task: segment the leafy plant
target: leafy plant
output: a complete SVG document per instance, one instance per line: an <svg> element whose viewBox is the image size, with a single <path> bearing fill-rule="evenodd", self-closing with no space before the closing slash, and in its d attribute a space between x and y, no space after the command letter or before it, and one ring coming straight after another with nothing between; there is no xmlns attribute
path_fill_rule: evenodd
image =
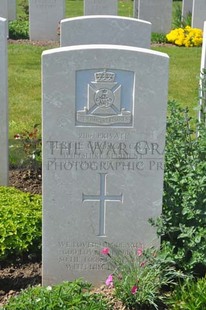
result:
<svg viewBox="0 0 206 310"><path fill-rule="evenodd" d="M7 305L6 304L2 310L23 310L27 309L32 310L40 310L44 309L57 310L62 309L97 310L106 310L113 309L112 304L111 306L103 295L99 294L91 293L91 284L86 283L81 280L77 280L73 282L65 282L61 284L52 286L44 287L37 286L27 289L23 291L15 298L11 298Z"/></svg>
<svg viewBox="0 0 206 310"><path fill-rule="evenodd" d="M191 26L191 21L192 15L190 11L185 17L183 16L182 15L182 5L179 3L178 2L175 6L173 17L173 22L172 22L174 30L176 28L185 28L187 26Z"/></svg>
<svg viewBox="0 0 206 310"><path fill-rule="evenodd" d="M192 13L190 12L184 17L182 17L182 27L185 28L187 26L191 26L192 22Z"/></svg>
<svg viewBox="0 0 206 310"><path fill-rule="evenodd" d="M0 187L0 219L1 217L0 226L0 260L5 260L8 256L15 255L21 255L26 252L31 251L30 253L39 252L41 245L41 196L37 195L33 195L25 193L10 187Z"/></svg>
<svg viewBox="0 0 206 310"><path fill-rule="evenodd" d="M28 0L21 0L20 4L19 4L22 10L22 11L27 19L28 19L29 15L29 4Z"/></svg>
<svg viewBox="0 0 206 310"><path fill-rule="evenodd" d="M9 38L12 39L28 39L29 37L29 22L28 20L20 19L18 20L10 21L9 24Z"/></svg>
<svg viewBox="0 0 206 310"><path fill-rule="evenodd" d="M162 303L162 288L174 285L177 277L182 277L183 275L174 269L172 261L168 259L166 253L161 253L154 249L143 249L142 247L129 249L124 254L124 251L113 246L102 248L101 254L106 257L109 268L112 272L106 280L105 284L110 287L113 287L115 296L123 302L123 304L129 307L137 309L160 309L158 308Z"/></svg>
<svg viewBox="0 0 206 310"><path fill-rule="evenodd" d="M162 33L152 33L151 40L151 41L153 44L155 43L159 43L157 44L161 43L165 43L167 42L166 35Z"/></svg>
<svg viewBox="0 0 206 310"><path fill-rule="evenodd" d="M176 288L165 300L166 304L171 308L169 309L180 310L202 310L206 309L206 278L201 278L203 279L199 279L196 281L192 281L187 279L184 283L176 287Z"/></svg>
<svg viewBox="0 0 206 310"><path fill-rule="evenodd" d="M40 136L39 135L39 124L35 124L32 129L31 131L26 130L23 132L14 136L15 139L20 141L23 147L24 155L27 158L22 158L21 161L22 165L24 163L35 170L39 169L38 168L41 164L41 145L42 145Z"/></svg>
<svg viewBox="0 0 206 310"><path fill-rule="evenodd" d="M158 233L162 238L163 245L178 267L185 272L190 273L194 273L197 275L204 275L206 271L206 210L206 128L200 124L194 125L193 119L189 117L188 110L180 108L176 102L169 102L169 115L167 123L167 131L165 157L164 197L163 198L163 214L156 224ZM198 139L196 136L197 130L199 133Z"/></svg>

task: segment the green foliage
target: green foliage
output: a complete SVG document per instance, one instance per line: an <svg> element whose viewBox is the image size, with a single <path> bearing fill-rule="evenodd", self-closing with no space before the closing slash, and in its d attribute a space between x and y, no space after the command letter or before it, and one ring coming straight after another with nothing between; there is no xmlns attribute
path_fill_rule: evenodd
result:
<svg viewBox="0 0 206 310"><path fill-rule="evenodd" d="M152 33L151 40L151 41L153 44L156 43L160 44L161 43L165 43L167 42L166 35L162 33Z"/></svg>
<svg viewBox="0 0 206 310"><path fill-rule="evenodd" d="M32 310L57 310L62 309L95 310L106 310L113 309L112 307L101 294L91 294L91 285L87 283L80 280L77 280L73 282L65 282L59 285L44 287L37 286L32 288L27 289L21 292L18 296L11 299L8 303L2 310L23 310L27 309Z"/></svg>
<svg viewBox="0 0 206 310"><path fill-rule="evenodd" d="M173 18L173 22L172 23L173 29L178 28L185 28L187 26L191 26L191 19L192 15L191 12L185 17L182 16L182 7L181 3L177 3L174 8Z"/></svg>
<svg viewBox="0 0 206 310"><path fill-rule="evenodd" d="M190 12L184 17L182 17L182 27L191 26L192 22L192 13Z"/></svg>
<svg viewBox="0 0 206 310"><path fill-rule="evenodd" d="M19 4L19 7L20 5L24 18L25 16L28 20L29 16L29 4L28 0L21 0Z"/></svg>
<svg viewBox="0 0 206 310"><path fill-rule="evenodd" d="M19 19L21 20L17 20L9 22L9 38L12 39L28 39L29 37L29 24L28 20L24 20Z"/></svg>
<svg viewBox="0 0 206 310"><path fill-rule="evenodd" d="M182 109L174 102L169 102L169 116L167 124L167 131L165 157L165 171L164 186L163 209L163 215L156 223L158 230L158 234L162 236L163 244L179 268L188 273L195 273L199 275L204 275L206 268L206 208L206 128L197 124L193 130L192 127L193 121L188 115L188 109ZM199 137L195 136L199 130Z"/></svg>
<svg viewBox="0 0 206 310"><path fill-rule="evenodd" d="M181 273L176 271L173 266L173 262L169 259L165 253L161 253L152 248L148 249L138 248L133 247L125 251L111 245L109 247L105 248L101 251L102 255L105 255L109 269L113 271L108 277L106 281L106 285L114 287L114 292L116 297L123 302L124 305L128 307L137 307L134 309L146 309L146 307L151 307L148 309L159 309L158 307L162 302L162 288L172 286L176 283L176 279L183 276Z"/></svg>
<svg viewBox="0 0 206 310"><path fill-rule="evenodd" d="M23 44L9 44L8 48L9 50L9 104L10 108L9 113L9 134L12 141L14 135L32 127L36 123L41 123L41 69L40 71L41 63L41 54L45 49L54 48L54 45L43 47L25 43Z"/></svg>
<svg viewBox="0 0 206 310"><path fill-rule="evenodd" d="M19 155L23 152L22 156L19 163L33 169L36 172L41 165L41 148L42 144L39 129L40 124L35 124L32 129L33 130L27 131L29 130L24 130L21 134L17 134L13 137L21 143L21 144L16 146L15 149L15 153L19 153ZM17 151L20 149L20 152Z"/></svg>
<svg viewBox="0 0 206 310"><path fill-rule="evenodd" d="M201 278L203 279L199 279L196 281L192 281L187 279L183 285L177 286L170 296L165 300L166 304L168 304L170 308L168 309L181 310L202 310L206 309L206 278Z"/></svg>
<svg viewBox="0 0 206 310"><path fill-rule="evenodd" d="M1 217L0 226L0 260L6 259L9 255L20 255L28 251L32 252L39 251L41 244L41 197L38 195L33 195L22 192L10 187L0 187L0 219Z"/></svg>

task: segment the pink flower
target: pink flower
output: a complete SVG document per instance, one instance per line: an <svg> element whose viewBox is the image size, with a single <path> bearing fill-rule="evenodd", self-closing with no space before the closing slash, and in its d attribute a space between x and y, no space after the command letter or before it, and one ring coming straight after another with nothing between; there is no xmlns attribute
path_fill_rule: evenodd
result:
<svg viewBox="0 0 206 310"><path fill-rule="evenodd" d="M140 267L144 267L146 263L146 261L144 261L140 263Z"/></svg>
<svg viewBox="0 0 206 310"><path fill-rule="evenodd" d="M17 139L21 139L21 138L20 134L17 134L13 136L15 137L13 138Z"/></svg>
<svg viewBox="0 0 206 310"><path fill-rule="evenodd" d="M137 255L140 256L143 254L143 248L138 248L137 251Z"/></svg>
<svg viewBox="0 0 206 310"><path fill-rule="evenodd" d="M131 290L131 293L134 294L137 292L138 288L136 285L134 285Z"/></svg>
<svg viewBox="0 0 206 310"><path fill-rule="evenodd" d="M101 254L105 255L109 255L109 248L106 247L101 250Z"/></svg>
<svg viewBox="0 0 206 310"><path fill-rule="evenodd" d="M110 287L113 287L113 276L110 274L107 279L106 278L105 284Z"/></svg>

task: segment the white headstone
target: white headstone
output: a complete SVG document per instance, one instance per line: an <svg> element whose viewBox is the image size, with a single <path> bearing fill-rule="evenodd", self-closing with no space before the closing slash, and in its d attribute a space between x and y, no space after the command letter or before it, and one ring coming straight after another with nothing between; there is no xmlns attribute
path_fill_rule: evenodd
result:
<svg viewBox="0 0 206 310"><path fill-rule="evenodd" d="M84 0L84 15L117 15L118 9L118 1L116 0Z"/></svg>
<svg viewBox="0 0 206 310"><path fill-rule="evenodd" d="M200 70L203 70L201 69L206 68L206 21L204 21L203 37L202 49L201 58L201 63Z"/></svg>
<svg viewBox="0 0 206 310"><path fill-rule="evenodd" d="M16 18L16 0L8 0L8 20L15 20Z"/></svg>
<svg viewBox="0 0 206 310"><path fill-rule="evenodd" d="M8 65L7 56L7 22L5 18L0 18L0 155L1 153L0 162L0 186L5 185L4 186L8 185L8 78L7 69Z"/></svg>
<svg viewBox="0 0 206 310"><path fill-rule="evenodd" d="M6 19L8 19L8 0L1 0L0 3L0 16Z"/></svg>
<svg viewBox="0 0 206 310"><path fill-rule="evenodd" d="M0 0L0 15L1 17L6 19L7 31L7 38L8 36L8 0Z"/></svg>
<svg viewBox="0 0 206 310"><path fill-rule="evenodd" d="M198 119L200 123L202 120L203 115L206 115L206 90L205 92L206 84L206 73L203 72L203 70L206 70L206 20L204 23L203 36L203 40L201 57L200 74L200 95L199 93L200 101L199 99L200 108L198 114Z"/></svg>
<svg viewBox="0 0 206 310"><path fill-rule="evenodd" d="M30 22L29 30L30 40L58 40L59 38L58 34L60 22L64 18L65 10L65 0L29 0L29 24Z"/></svg>
<svg viewBox="0 0 206 310"><path fill-rule="evenodd" d="M124 46L100 45L82 45L55 49L43 52L43 211L43 284L47 285L67 280L71 281L80 277L97 285L106 279L108 271L101 259L100 251L106 241L125 249L134 245L159 245L155 230L148 222L148 218L155 218L161 214L163 185L163 153L165 137L168 75L168 64L169 60L168 55L146 49Z"/></svg>
<svg viewBox="0 0 206 310"><path fill-rule="evenodd" d="M182 16L185 17L190 13L192 14L193 0L183 0L182 5Z"/></svg>
<svg viewBox="0 0 206 310"><path fill-rule="evenodd" d="M134 18L138 18L138 1L140 0L133 0L133 14Z"/></svg>
<svg viewBox="0 0 206 310"><path fill-rule="evenodd" d="M192 27L195 28L199 28L203 30L204 22L206 19L206 1L204 0L193 0L192 20Z"/></svg>
<svg viewBox="0 0 206 310"><path fill-rule="evenodd" d="M150 48L151 36L151 23L131 18L122 17L114 16L92 15L94 16L88 16L66 19L61 21L61 25L60 38L61 46L67 46L83 44L115 44L133 46L139 47Z"/></svg>
<svg viewBox="0 0 206 310"><path fill-rule="evenodd" d="M139 5L138 8L138 18L144 20L146 20L152 23L152 32L159 33L167 33L171 30L172 18L172 0L138 0Z"/></svg>

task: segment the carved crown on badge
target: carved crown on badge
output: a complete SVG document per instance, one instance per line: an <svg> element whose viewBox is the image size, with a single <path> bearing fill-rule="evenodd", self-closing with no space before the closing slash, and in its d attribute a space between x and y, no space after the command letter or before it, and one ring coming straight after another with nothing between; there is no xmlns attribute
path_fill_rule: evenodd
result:
<svg viewBox="0 0 206 310"><path fill-rule="evenodd" d="M95 82L114 82L115 80L115 73L111 72L107 72L105 69L104 71L98 72L97 72L94 74L95 78Z"/></svg>

